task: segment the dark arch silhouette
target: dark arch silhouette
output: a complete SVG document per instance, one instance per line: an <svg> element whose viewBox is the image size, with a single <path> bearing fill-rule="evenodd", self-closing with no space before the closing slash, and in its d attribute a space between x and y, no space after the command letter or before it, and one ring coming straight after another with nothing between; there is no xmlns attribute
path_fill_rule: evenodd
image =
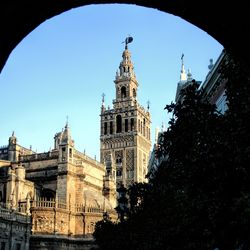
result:
<svg viewBox="0 0 250 250"><path fill-rule="evenodd" d="M90 4L118 3L135 4L140 6L149 7L178 16L205 31L225 47L228 51L232 53L240 60L246 63L250 69L250 54L248 50L250 39L247 35L250 25L250 20L248 17L248 12L247 1L234 2L234 1L221 0L219 5L215 0L206 1L184 0L147 1L145 0L127 0L123 1L119 0L108 0L110 1L97 0L93 1L89 0L53 0L33 1L27 0L12 2L14 1L3 0L0 4L0 29L1 33L0 40L0 71L2 70L11 52L22 39L39 25L46 20L61 13L74 8Z"/></svg>

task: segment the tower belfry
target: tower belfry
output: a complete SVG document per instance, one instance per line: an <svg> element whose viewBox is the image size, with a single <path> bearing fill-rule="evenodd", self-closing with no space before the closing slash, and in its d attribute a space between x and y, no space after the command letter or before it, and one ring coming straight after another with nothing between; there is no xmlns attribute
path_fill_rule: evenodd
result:
<svg viewBox="0 0 250 250"><path fill-rule="evenodd" d="M135 182L142 182L146 180L145 175L149 172L147 168L151 145L150 138L150 124L151 122L149 109L143 107L138 103L137 96L138 84L134 70L134 66L131 59L131 55L127 45L133 41L133 37L127 37L125 41L125 48L122 54L122 59L119 65L119 69L116 74L114 82L115 84L116 95L113 101L113 108L106 110L102 105L101 112L100 158L101 157L100 161L104 163L111 155L114 162L114 165L117 185L123 184L123 185L128 186Z"/></svg>

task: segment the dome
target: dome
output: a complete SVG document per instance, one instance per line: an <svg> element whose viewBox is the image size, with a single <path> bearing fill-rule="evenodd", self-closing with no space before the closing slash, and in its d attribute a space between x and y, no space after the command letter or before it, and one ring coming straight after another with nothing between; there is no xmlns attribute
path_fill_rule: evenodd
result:
<svg viewBox="0 0 250 250"><path fill-rule="evenodd" d="M84 202L87 207L92 207L99 208L103 209L105 206L105 209L113 209L113 208L109 200L102 195L101 193L91 190L85 190L84 193Z"/></svg>

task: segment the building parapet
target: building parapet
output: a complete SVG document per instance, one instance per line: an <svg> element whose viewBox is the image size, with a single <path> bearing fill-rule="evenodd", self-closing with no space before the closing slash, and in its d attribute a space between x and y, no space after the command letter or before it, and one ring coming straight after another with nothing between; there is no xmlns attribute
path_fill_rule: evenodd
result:
<svg viewBox="0 0 250 250"><path fill-rule="evenodd" d="M88 162L93 164L94 165L99 166L97 167L103 168L102 164L100 163L96 160L77 150L75 148L74 153L74 157L77 158L81 158L79 159L78 159L74 162L79 165L83 165L83 162L80 160L83 160L88 161Z"/></svg>
<svg viewBox="0 0 250 250"><path fill-rule="evenodd" d="M41 199L34 200L31 205L33 210L46 209L60 209L71 212L76 213L98 213L102 214L105 212L106 212L110 214L116 214L116 212L115 211L110 209L106 209L103 207L86 206L85 204L79 203L75 203L77 204L67 206L66 202L64 200L56 199L52 199L48 200L44 198L39 198ZM26 202L25 200L23 203Z"/></svg>
<svg viewBox="0 0 250 250"><path fill-rule="evenodd" d="M22 223L31 223L31 219L29 215L25 214L23 214L17 211L12 209L8 209L7 206L8 208L7 204L1 204L0 207L0 218L3 219L11 221L16 221Z"/></svg>
<svg viewBox="0 0 250 250"><path fill-rule="evenodd" d="M57 159L59 156L59 152L57 151L48 151L50 152L39 153L28 155L20 155L19 157L19 161L22 162L37 161L53 159Z"/></svg>

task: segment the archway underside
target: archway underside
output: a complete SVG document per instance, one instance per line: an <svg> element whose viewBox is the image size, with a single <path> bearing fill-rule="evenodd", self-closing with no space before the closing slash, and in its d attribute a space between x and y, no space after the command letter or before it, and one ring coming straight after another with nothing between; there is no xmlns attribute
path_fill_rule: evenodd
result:
<svg viewBox="0 0 250 250"><path fill-rule="evenodd" d="M138 0L128 1L110 0L103 1L93 0L52 0L34 1L26 0L14 2L13 1L3 0L0 5L0 29L1 33L0 40L0 71L2 70L11 52L22 39L43 22L48 19L61 13L77 7L92 4L116 3L133 4L146 7L150 7L171 14L178 16L202 29L214 38L228 50L238 57L238 59L244 61L250 67L250 53L248 53L248 49L250 42L250 38L247 36L250 25L250 20L247 12L248 8L246 5L248 1L237 3L230 1L221 0L218 6L218 1L212 0L207 2L192 0L163 0L154 1Z"/></svg>

